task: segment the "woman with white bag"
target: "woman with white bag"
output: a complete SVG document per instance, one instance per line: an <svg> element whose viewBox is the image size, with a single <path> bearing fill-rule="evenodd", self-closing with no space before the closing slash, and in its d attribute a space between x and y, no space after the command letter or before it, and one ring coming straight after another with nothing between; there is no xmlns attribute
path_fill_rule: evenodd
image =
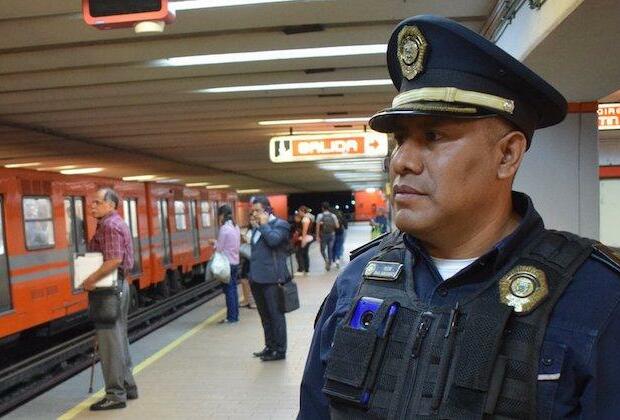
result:
<svg viewBox="0 0 620 420"><path fill-rule="evenodd" d="M221 322L226 322L231 323L238 322L239 314L239 309L237 285L237 278L239 265L240 231L233 219L233 212L231 207L225 204L219 207L217 212L220 228L217 241L215 243L215 247L216 251L222 254L227 258L230 265L230 278L228 282L222 282L222 289L225 295L227 308L227 318Z"/></svg>

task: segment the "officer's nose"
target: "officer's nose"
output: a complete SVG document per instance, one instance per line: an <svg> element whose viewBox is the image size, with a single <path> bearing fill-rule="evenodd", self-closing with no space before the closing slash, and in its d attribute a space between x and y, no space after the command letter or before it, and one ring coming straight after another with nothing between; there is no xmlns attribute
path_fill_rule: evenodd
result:
<svg viewBox="0 0 620 420"><path fill-rule="evenodd" d="M423 158L423 154L421 148L421 142L416 140L414 136L411 136L404 139L400 145L393 151L390 163L390 173L397 175L403 175L409 173L418 175L422 173L424 169Z"/></svg>

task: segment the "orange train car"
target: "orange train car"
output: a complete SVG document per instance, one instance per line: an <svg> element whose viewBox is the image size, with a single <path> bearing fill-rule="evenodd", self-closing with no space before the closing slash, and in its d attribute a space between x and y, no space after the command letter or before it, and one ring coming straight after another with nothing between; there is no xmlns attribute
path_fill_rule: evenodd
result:
<svg viewBox="0 0 620 420"><path fill-rule="evenodd" d="M174 185L122 181L92 176L66 176L58 174L16 169L0 169L0 343L14 339L22 332L36 329L47 333L61 330L84 320L87 307L86 293L73 288L72 258L74 253L85 252L88 240L96 230L96 220L89 215L93 195L100 187L112 187L119 193L122 203L118 210L129 225L133 240L135 264L128 278L131 289L133 310L139 305L143 296L157 294L165 297L182 286L184 280L204 273L205 266L213 251L208 240L217 236L216 207L223 198L236 200L234 195Z"/></svg>

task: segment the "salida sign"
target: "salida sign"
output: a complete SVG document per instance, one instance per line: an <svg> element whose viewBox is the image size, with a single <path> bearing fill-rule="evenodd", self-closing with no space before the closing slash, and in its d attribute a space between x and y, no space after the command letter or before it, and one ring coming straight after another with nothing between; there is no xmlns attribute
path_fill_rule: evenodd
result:
<svg viewBox="0 0 620 420"><path fill-rule="evenodd" d="M270 140L270 160L275 163L350 158L355 157L383 157L387 155L388 149L387 135L374 132L354 134L308 135L296 135L275 137Z"/></svg>

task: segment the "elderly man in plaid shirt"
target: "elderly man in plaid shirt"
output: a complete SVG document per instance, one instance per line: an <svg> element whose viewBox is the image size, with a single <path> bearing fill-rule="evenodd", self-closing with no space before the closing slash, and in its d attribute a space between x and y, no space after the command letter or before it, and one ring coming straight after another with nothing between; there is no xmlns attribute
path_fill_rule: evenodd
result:
<svg viewBox="0 0 620 420"><path fill-rule="evenodd" d="M137 387L132 374L132 367L127 334L127 319L129 304L129 286L124 279L125 275L133 266L134 262L132 241L129 229L122 217L116 212L119 202L119 198L115 191L107 187L98 191L91 207L91 213L98 220L97 229L89 244L89 251L94 252L102 252L104 261L101 267L87 278L83 286L85 290L91 291L96 287L96 283L114 271L118 270L118 276L121 310L121 314L114 324L106 328L95 325L106 392L105 398L92 405L90 409L96 411L122 408L126 407L126 400L138 398Z"/></svg>

